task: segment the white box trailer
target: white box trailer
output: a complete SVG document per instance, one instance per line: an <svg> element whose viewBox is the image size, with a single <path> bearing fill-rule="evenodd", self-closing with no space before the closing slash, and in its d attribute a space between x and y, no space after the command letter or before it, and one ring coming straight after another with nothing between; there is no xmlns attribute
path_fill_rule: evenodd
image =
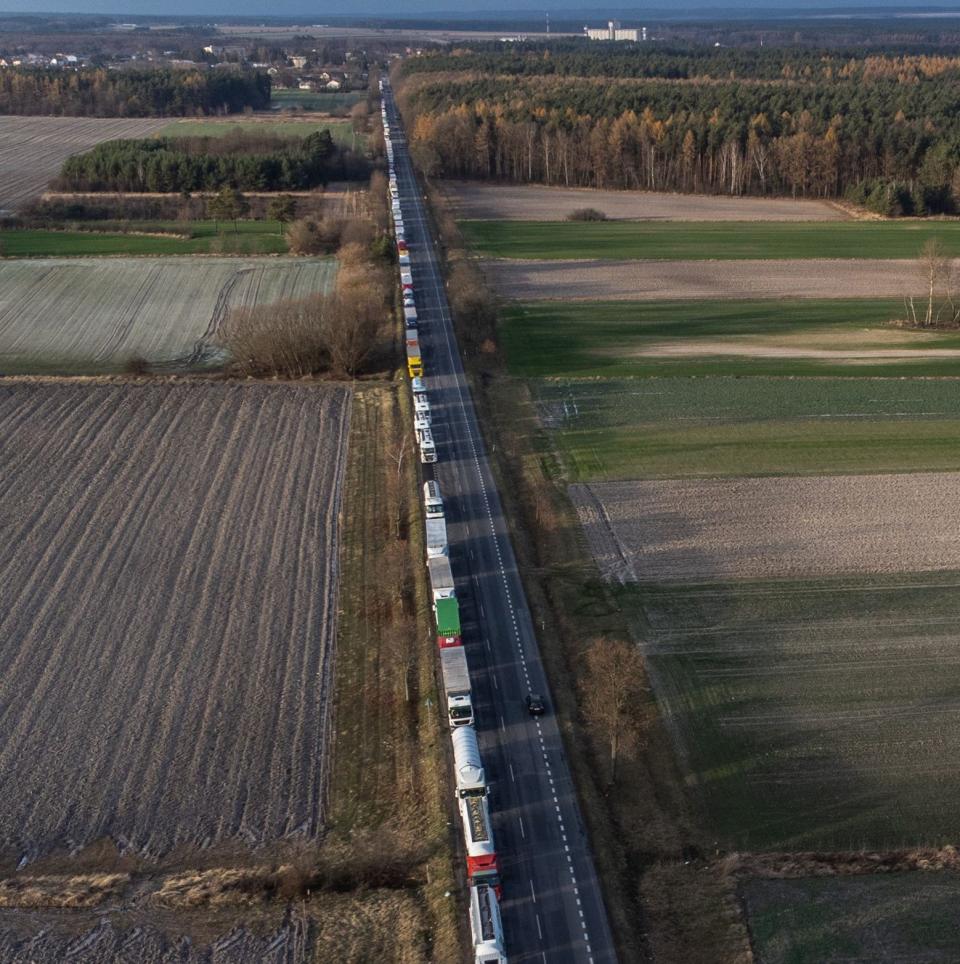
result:
<svg viewBox="0 0 960 964"><path fill-rule="evenodd" d="M428 558L446 555L448 551L448 537L444 518L427 518L425 522L426 536L426 550Z"/></svg>
<svg viewBox="0 0 960 964"><path fill-rule="evenodd" d="M474 964L508 964L504 949L504 936L498 901L494 889L486 883L470 887L470 916Z"/></svg>
<svg viewBox="0 0 960 964"><path fill-rule="evenodd" d="M456 594L454 579L448 556L440 555L428 559L428 568L432 594L434 602L446 598L455 598Z"/></svg>

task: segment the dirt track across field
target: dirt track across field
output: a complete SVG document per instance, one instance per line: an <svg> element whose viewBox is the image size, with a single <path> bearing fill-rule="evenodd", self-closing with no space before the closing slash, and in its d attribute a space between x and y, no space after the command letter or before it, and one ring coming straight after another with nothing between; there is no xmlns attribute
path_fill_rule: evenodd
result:
<svg viewBox="0 0 960 964"><path fill-rule="evenodd" d="M336 621L338 518L350 394L333 386L136 383L88 384L46 382L0 385L0 666L0 857L33 858L57 848L76 848L106 836L137 852L162 855L178 845L233 840L254 844L288 836L312 838L322 830L330 661Z"/></svg>
<svg viewBox="0 0 960 964"><path fill-rule="evenodd" d="M925 285L914 260L818 260L660 261L545 260L503 260L482 261L482 266L494 290L504 298L522 300L624 300L798 298L899 298L907 294L922 295Z"/></svg>
<svg viewBox="0 0 960 964"><path fill-rule="evenodd" d="M632 481L570 486L570 491L597 562L608 579L660 583L725 581L745 578L814 577L841 574L960 570L960 473L919 473L864 476Z"/></svg>
<svg viewBox="0 0 960 964"><path fill-rule="evenodd" d="M825 201L705 195L692 195L638 191L622 191L451 181L445 181L440 184L458 219L551 221L564 219L575 210L589 207L602 211L608 219L666 221L829 221L850 219L848 214L838 207Z"/></svg>
<svg viewBox="0 0 960 964"><path fill-rule="evenodd" d="M14 210L42 192L50 180L58 174L67 156L85 151L101 142L114 139L146 137L168 125L169 119L137 119L0 116L0 213Z"/></svg>

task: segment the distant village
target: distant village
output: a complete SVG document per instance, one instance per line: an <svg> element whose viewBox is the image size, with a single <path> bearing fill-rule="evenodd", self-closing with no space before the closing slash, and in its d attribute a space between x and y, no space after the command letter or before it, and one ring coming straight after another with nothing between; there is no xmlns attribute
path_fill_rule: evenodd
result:
<svg viewBox="0 0 960 964"><path fill-rule="evenodd" d="M183 50L160 50L146 49L129 54L112 56L107 58L76 52L57 52L53 54L28 53L0 56L0 68L20 68L77 70L88 67L102 67L119 70L148 65L187 69L234 70L246 68L264 71L271 77L273 90L297 90L307 92L342 92L367 88L368 78L365 61L355 53L347 51L341 64L327 64L317 59L318 51L304 52L300 50L276 52L270 60L252 59L264 50L252 44L220 44L210 43L186 57Z"/></svg>

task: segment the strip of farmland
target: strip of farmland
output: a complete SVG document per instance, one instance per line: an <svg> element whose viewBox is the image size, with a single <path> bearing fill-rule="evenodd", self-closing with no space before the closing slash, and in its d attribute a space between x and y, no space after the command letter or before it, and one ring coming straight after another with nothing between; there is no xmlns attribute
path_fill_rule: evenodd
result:
<svg viewBox="0 0 960 964"><path fill-rule="evenodd" d="M175 368L197 367L223 358L213 340L229 309L304 297L326 290L332 283L337 263L330 260L249 260L213 258L191 261L173 258L122 259L50 259L0 262L0 371L5 373L60 372L66 373L116 371L133 358Z"/></svg>
<svg viewBox="0 0 960 964"><path fill-rule="evenodd" d="M338 516L350 395L339 388L153 383L139 385L9 384L0 388L0 510L4 533L0 554L0 849L7 858L34 857L56 848L75 848L106 836L138 852L163 853L178 845L236 839L255 844L290 835L313 837L322 829L330 662L336 619Z"/></svg>
<svg viewBox="0 0 960 964"><path fill-rule="evenodd" d="M449 180L440 185L456 216L461 219L547 221L568 217L573 212L587 208L598 210L612 220L688 221L834 221L847 219L848 214L828 201L802 199L682 194L647 191L625 191L584 188L565 188L536 185L515 185Z"/></svg>
<svg viewBox="0 0 960 964"><path fill-rule="evenodd" d="M751 260L729 261L558 260L494 260L481 263L494 289L505 298L527 301L545 300L620 300L643 301L670 299L847 298L901 298L907 295L923 295L924 285L916 260Z"/></svg>
<svg viewBox="0 0 960 964"><path fill-rule="evenodd" d="M960 473L917 473L896 475L783 478L706 479L595 483L569 487L597 562L609 578L646 583L701 582L753 578L810 577L839 574L960 570Z"/></svg>
<svg viewBox="0 0 960 964"><path fill-rule="evenodd" d="M0 116L0 214L13 211L44 190L49 180L58 173L63 162L71 154L83 152L104 141L148 136L170 124L167 119L121 119Z"/></svg>

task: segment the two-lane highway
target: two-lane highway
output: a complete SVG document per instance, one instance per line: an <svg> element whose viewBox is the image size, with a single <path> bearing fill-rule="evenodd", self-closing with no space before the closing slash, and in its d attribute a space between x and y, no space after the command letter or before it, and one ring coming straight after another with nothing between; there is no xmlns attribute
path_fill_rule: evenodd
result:
<svg viewBox="0 0 960 964"><path fill-rule="evenodd" d="M502 913L508 958L512 962L615 962L616 956L607 916L552 705L538 646L504 515L460 359L430 227L390 89L383 93L391 129L400 199L410 253L426 379L433 412L438 461L433 468L445 500L452 563L463 616L463 636L475 689L480 745L491 786L491 816L504 882ZM532 719L523 702L531 690L546 696L547 714Z"/></svg>

